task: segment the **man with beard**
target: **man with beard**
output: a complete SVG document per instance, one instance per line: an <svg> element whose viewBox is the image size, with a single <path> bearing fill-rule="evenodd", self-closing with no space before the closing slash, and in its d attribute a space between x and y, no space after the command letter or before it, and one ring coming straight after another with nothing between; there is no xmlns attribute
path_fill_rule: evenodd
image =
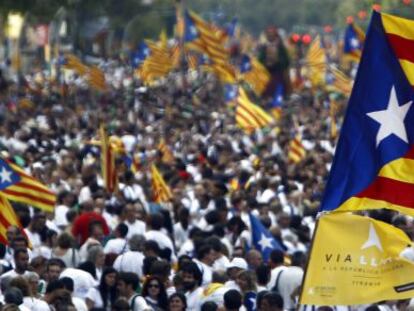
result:
<svg viewBox="0 0 414 311"><path fill-rule="evenodd" d="M181 272L182 274L183 286L185 290L185 294L187 301L187 311L194 311L200 309L200 305L201 298L203 294L203 290L200 286L202 281L202 273L198 266L195 262L191 261L182 267Z"/></svg>

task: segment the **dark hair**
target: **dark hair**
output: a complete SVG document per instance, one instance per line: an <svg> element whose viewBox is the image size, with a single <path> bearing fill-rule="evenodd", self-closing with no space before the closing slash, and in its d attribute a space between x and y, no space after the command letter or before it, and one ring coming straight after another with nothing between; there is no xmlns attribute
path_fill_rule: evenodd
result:
<svg viewBox="0 0 414 311"><path fill-rule="evenodd" d="M10 304L8 303L12 304L21 305L23 302L23 295L20 289L19 289L15 287L11 287L5 292L4 297L5 303Z"/></svg>
<svg viewBox="0 0 414 311"><path fill-rule="evenodd" d="M99 291L101 295L104 306L104 309L106 309L108 302L108 297L112 305L114 303L117 297L117 290L116 285L109 288L105 281L105 277L109 274L114 273L118 276L118 272L112 267L108 267L103 270L103 271L98 288Z"/></svg>
<svg viewBox="0 0 414 311"><path fill-rule="evenodd" d="M119 281L123 281L127 286L130 285L131 285L133 290L135 291L138 287L139 283L139 279L137 275L135 273L129 272L121 272L120 274L119 272L119 277L118 279Z"/></svg>
<svg viewBox="0 0 414 311"><path fill-rule="evenodd" d="M19 248L15 250L14 251L14 259L16 259L20 253L23 253L28 254L28 252L26 248Z"/></svg>
<svg viewBox="0 0 414 311"><path fill-rule="evenodd" d="M126 224L122 223L121 223L119 224L118 224L115 230L117 231L122 238L125 238L127 236L128 232L128 226Z"/></svg>
<svg viewBox="0 0 414 311"><path fill-rule="evenodd" d="M48 294L58 289L64 289L65 286L61 280L53 280L47 284L46 290L46 294Z"/></svg>
<svg viewBox="0 0 414 311"><path fill-rule="evenodd" d="M201 260L207 255L211 252L212 248L212 246L211 245L203 244L198 248L196 252L197 254L197 259Z"/></svg>
<svg viewBox="0 0 414 311"><path fill-rule="evenodd" d="M152 230L159 230L163 227L164 223L164 218L163 214L159 213L155 213L150 216L150 225Z"/></svg>
<svg viewBox="0 0 414 311"><path fill-rule="evenodd" d="M146 240L144 244L144 250L146 251L150 250L154 251L158 256L160 252L160 248L157 242L153 240Z"/></svg>
<svg viewBox="0 0 414 311"><path fill-rule="evenodd" d="M306 263L306 254L300 251L297 251L293 253L291 257L291 265L293 266L297 266L301 267L305 265Z"/></svg>
<svg viewBox="0 0 414 311"><path fill-rule="evenodd" d="M205 302L201 305L201 309L199 310L204 311L216 311L218 309L218 305L215 302L211 301L207 301Z"/></svg>
<svg viewBox="0 0 414 311"><path fill-rule="evenodd" d="M275 249L271 251L270 256L270 261L275 264L283 264L284 262L284 252L280 250L276 249Z"/></svg>
<svg viewBox="0 0 414 311"><path fill-rule="evenodd" d="M280 309L283 309L284 305L284 302L282 296L275 292L267 292L262 298L262 300L267 300L270 306L275 306Z"/></svg>
<svg viewBox="0 0 414 311"><path fill-rule="evenodd" d="M238 228L238 232L239 234L244 231L247 227L245 223L243 221L240 216L234 216L228 221L227 226L229 228L235 226L239 227Z"/></svg>
<svg viewBox="0 0 414 311"><path fill-rule="evenodd" d="M67 249L74 247L75 241L70 233L64 232L60 234L57 239L57 244L60 248Z"/></svg>
<svg viewBox="0 0 414 311"><path fill-rule="evenodd" d="M169 309L168 308L168 298L166 290L164 285L162 281L156 276L149 276L143 285L142 294L143 297L149 296L149 286L151 282L155 280L158 284L159 288L159 292L157 298L156 297L157 302L157 306L165 310Z"/></svg>
<svg viewBox="0 0 414 311"><path fill-rule="evenodd" d="M48 272L50 266L56 265L60 267L61 269L65 269L66 267L66 265L62 259L58 258L52 258L47 261L47 265L46 268Z"/></svg>
<svg viewBox="0 0 414 311"><path fill-rule="evenodd" d="M151 268L154 262L156 262L158 260L157 257L152 256L148 256L144 258L143 263L142 271L144 276L150 274Z"/></svg>
<svg viewBox="0 0 414 311"><path fill-rule="evenodd" d="M242 297L239 291L233 289L228 291L224 294L224 305L226 309L237 310L241 307L242 303Z"/></svg>
<svg viewBox="0 0 414 311"><path fill-rule="evenodd" d="M89 273L92 277L96 279L96 268L94 263L90 261L86 261L80 264L79 263L78 269L82 270Z"/></svg>
<svg viewBox="0 0 414 311"><path fill-rule="evenodd" d="M258 284L266 284L268 283L270 279L271 271L270 267L267 265L262 263L257 267L255 273L256 271L257 280Z"/></svg>
<svg viewBox="0 0 414 311"><path fill-rule="evenodd" d="M74 282L72 278L68 277L63 277L58 280L63 284L63 288L67 290L72 293L73 293L74 289Z"/></svg>
<svg viewBox="0 0 414 311"><path fill-rule="evenodd" d="M168 278L171 272L171 265L168 261L164 260L157 260L151 265L150 272L151 275L157 275L158 277L165 278L163 277Z"/></svg>
<svg viewBox="0 0 414 311"><path fill-rule="evenodd" d="M198 266L195 262L191 261L183 266L181 269L182 272L185 272L193 275L194 279L197 281L198 285L201 285L202 279L202 272L201 272L199 267Z"/></svg>
<svg viewBox="0 0 414 311"><path fill-rule="evenodd" d="M186 310L187 308L187 302L186 298L184 294L180 292L177 292L173 294L169 297L169 304L173 298L177 297L182 301L184 305L184 309L182 310Z"/></svg>

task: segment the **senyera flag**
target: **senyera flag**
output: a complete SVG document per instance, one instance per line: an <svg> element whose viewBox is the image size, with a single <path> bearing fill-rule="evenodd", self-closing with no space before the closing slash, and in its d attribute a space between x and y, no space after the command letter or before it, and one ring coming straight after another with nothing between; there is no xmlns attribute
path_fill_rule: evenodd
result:
<svg viewBox="0 0 414 311"><path fill-rule="evenodd" d="M414 54L409 52L414 50L414 21L374 12L367 34L363 53L358 72L342 128L341 133L320 211L350 211L370 209L387 208L414 215L414 107L413 103L414 93Z"/></svg>

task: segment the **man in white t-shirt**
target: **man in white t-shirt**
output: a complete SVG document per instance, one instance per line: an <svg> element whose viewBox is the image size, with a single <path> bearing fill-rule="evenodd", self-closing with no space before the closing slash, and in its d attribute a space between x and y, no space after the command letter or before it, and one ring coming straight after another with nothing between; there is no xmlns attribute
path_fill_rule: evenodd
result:
<svg viewBox="0 0 414 311"><path fill-rule="evenodd" d="M139 219L138 218L138 213L142 212L143 208L139 203L132 204L134 203L127 203L124 208L122 214L123 223L124 223L128 226L128 230L127 239L130 239L134 234L138 234L143 235L146 231L146 226L145 222Z"/></svg>
<svg viewBox="0 0 414 311"><path fill-rule="evenodd" d="M117 288L121 297L127 298L131 311L152 311L152 308L147 304L145 299L140 295L135 293L137 288L138 288L139 282L138 276L136 274L129 272L121 272L119 276L118 281Z"/></svg>
<svg viewBox="0 0 414 311"><path fill-rule="evenodd" d="M11 278L13 278L19 276L25 276L29 274L28 268L29 264L29 257L28 250L25 248L19 248L14 250L14 256L15 268L1 275L0 279Z"/></svg>
<svg viewBox="0 0 414 311"><path fill-rule="evenodd" d="M185 310L191 311L195 311L200 309L201 298L203 297L203 288L200 286L202 281L202 274L198 266L195 262L190 262L185 265L181 269L183 281L183 285L185 290L185 294L187 302L187 309Z"/></svg>
<svg viewBox="0 0 414 311"><path fill-rule="evenodd" d="M144 241L144 237L139 235L133 235L129 241L129 251L122 254L117 257L113 265L114 268L119 272L131 272L137 274L140 279L143 275L142 268L143 268L144 256L141 251Z"/></svg>
<svg viewBox="0 0 414 311"><path fill-rule="evenodd" d="M306 255L302 252L296 252L292 255L291 262L291 266L285 268L280 276L278 284L278 290L283 299L284 303L284 310L294 310L296 306L295 302L292 296L297 290L300 285L301 285L304 272L304 268L306 264Z"/></svg>
<svg viewBox="0 0 414 311"><path fill-rule="evenodd" d="M113 253L118 255L123 253L127 251L128 249L128 243L126 239L126 238L128 231L128 227L123 222L116 227L114 233L116 238L108 240L104 248L104 253L107 254Z"/></svg>
<svg viewBox="0 0 414 311"><path fill-rule="evenodd" d="M267 285L267 289L270 290L278 291L280 277L280 273L285 269L286 269L286 266L284 266L284 254L282 251L278 250L273 250L270 254L269 263L271 270L271 276L269 281ZM274 287L276 286L277 288Z"/></svg>

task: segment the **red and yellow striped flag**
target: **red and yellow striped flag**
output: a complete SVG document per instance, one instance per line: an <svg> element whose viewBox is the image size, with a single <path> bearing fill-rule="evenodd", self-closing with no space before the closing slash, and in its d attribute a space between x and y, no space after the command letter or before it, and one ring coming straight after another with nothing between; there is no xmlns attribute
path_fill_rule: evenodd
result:
<svg viewBox="0 0 414 311"><path fill-rule="evenodd" d="M155 165L153 163L151 166L152 184L153 200L154 202L159 203L169 202L172 198L173 197L170 189Z"/></svg>
<svg viewBox="0 0 414 311"><path fill-rule="evenodd" d="M89 68L87 65L83 64L81 60L79 58L72 54L67 54L65 57L65 62L63 66L65 68L73 70L82 76L88 73Z"/></svg>
<svg viewBox="0 0 414 311"><path fill-rule="evenodd" d="M88 77L88 82L90 86L98 90L102 91L106 91L107 87L106 83L105 76L102 70L95 66L91 66L90 68L89 66Z"/></svg>
<svg viewBox="0 0 414 311"><path fill-rule="evenodd" d="M56 195L46 186L28 174L18 166L9 161L0 158L0 191L7 199L18 202L24 203L43 210L49 212L53 211L56 201Z"/></svg>
<svg viewBox="0 0 414 311"><path fill-rule="evenodd" d="M303 145L301 140L301 136L298 134L291 140L289 144L288 155L288 160L294 163L298 163L302 161L306 156L306 151Z"/></svg>
<svg viewBox="0 0 414 311"><path fill-rule="evenodd" d="M267 113L263 109L251 102L244 90L240 86L239 93L237 100L236 115L236 124L246 132L250 133L255 130L265 127L271 124L273 120L272 116Z"/></svg>
<svg viewBox="0 0 414 311"><path fill-rule="evenodd" d="M410 20L386 14L381 13L382 20L385 32L386 32L387 38L410 84L414 87L414 56L412 52L414 45L414 20Z"/></svg>
<svg viewBox="0 0 414 311"><path fill-rule="evenodd" d="M19 219L16 214L6 197L2 194L0 194L0 243L5 244L9 244L6 233L8 228L11 226L15 226L19 228L23 233L23 229Z"/></svg>
<svg viewBox="0 0 414 311"><path fill-rule="evenodd" d="M166 143L165 139L163 138L159 141L158 149L162 154L162 161L165 163L173 163L175 158L170 148Z"/></svg>
<svg viewBox="0 0 414 311"><path fill-rule="evenodd" d="M110 143L109 138L106 133L105 126L101 124L100 131L101 153L101 167L102 175L104 182L104 186L107 191L111 193L117 190L118 181L115 163L115 153Z"/></svg>

